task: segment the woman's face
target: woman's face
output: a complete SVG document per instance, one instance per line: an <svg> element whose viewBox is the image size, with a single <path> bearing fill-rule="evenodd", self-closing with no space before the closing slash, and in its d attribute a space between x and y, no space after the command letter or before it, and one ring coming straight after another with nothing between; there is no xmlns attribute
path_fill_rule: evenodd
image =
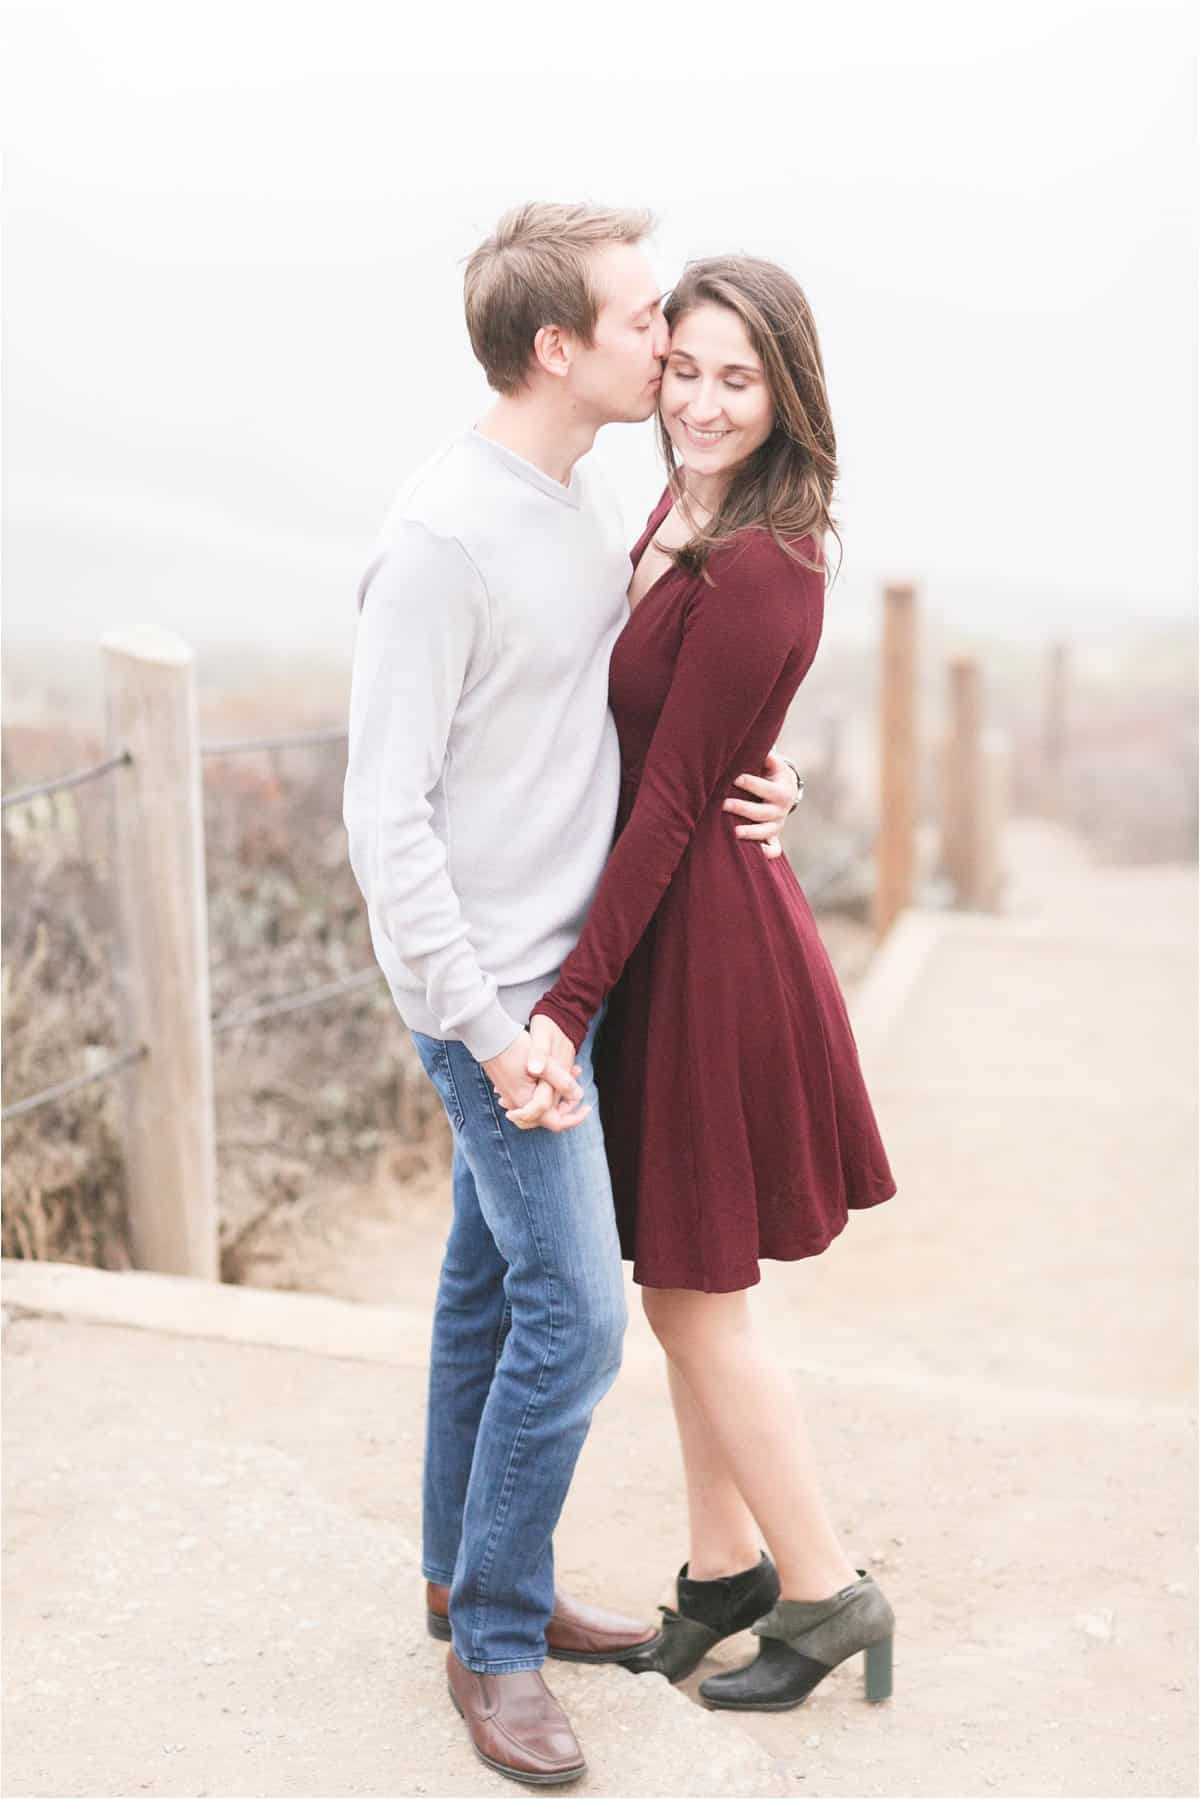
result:
<svg viewBox="0 0 1200 1799"><path fill-rule="evenodd" d="M659 400L660 411L679 460L689 472L706 477L726 477L770 437L774 424L774 407L761 362L754 350L742 320L731 309L707 301L676 320Z"/></svg>

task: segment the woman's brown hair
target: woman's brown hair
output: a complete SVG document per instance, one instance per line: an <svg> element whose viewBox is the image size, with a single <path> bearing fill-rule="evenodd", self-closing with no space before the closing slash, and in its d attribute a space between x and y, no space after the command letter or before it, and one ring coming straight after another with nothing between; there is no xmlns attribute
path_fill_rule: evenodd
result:
<svg viewBox="0 0 1200 1799"><path fill-rule="evenodd" d="M814 568L795 548L795 540L811 534L817 547L819 572L824 570L824 539L828 532L842 545L829 509L837 476L836 445L815 323L803 291L787 272L771 262L748 256L724 256L690 262L663 307L671 331L687 313L708 302L726 307L740 317L763 367L776 419L770 437L736 469L712 518L680 549L663 551L689 572L702 573L713 550L749 526L765 527L785 551L804 567ZM659 439L674 500L683 507L684 485L661 411L658 422Z"/></svg>

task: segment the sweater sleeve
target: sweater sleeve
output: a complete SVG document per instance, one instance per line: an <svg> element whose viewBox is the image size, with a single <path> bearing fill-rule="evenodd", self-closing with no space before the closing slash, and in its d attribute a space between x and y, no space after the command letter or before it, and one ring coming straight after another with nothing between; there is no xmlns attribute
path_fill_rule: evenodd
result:
<svg viewBox="0 0 1200 1799"><path fill-rule="evenodd" d="M509 1017L498 999L496 980L479 967L449 874L445 846L433 830L430 796L441 779L456 705L485 666L489 643L488 599L481 578L457 541L437 537L418 524L400 520L392 529L386 551L371 564L360 589L361 614L355 646L350 703L349 750L343 808L351 864L359 887L403 963L424 986L427 1000L444 1036L457 1035L480 1062L501 1053L520 1034L521 1025Z"/></svg>
<svg viewBox="0 0 1200 1799"><path fill-rule="evenodd" d="M557 982L532 1010L550 1017L578 1048L601 1001L614 986L675 873L699 821L725 780L748 734L770 700L790 658L803 647L810 662L820 630L824 578L793 563L765 533L757 532L713 556L714 588L701 584L688 606L675 671L646 758L632 812L612 851L578 942L564 962Z"/></svg>

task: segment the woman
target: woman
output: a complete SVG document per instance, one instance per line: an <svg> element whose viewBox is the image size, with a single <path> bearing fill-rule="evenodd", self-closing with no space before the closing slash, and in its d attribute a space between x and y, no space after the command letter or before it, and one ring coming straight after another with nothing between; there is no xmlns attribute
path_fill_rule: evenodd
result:
<svg viewBox="0 0 1200 1799"><path fill-rule="evenodd" d="M815 655L821 632L836 448L817 337L804 293L781 268L739 256L690 264L664 310L672 332L658 415L669 483L632 554L631 617L612 654L609 696L621 743L622 785L617 837L580 940L536 1010L563 1033L549 1048L568 1067L605 995L611 996L595 1062L621 1239L650 1322L666 1353L688 1487L690 1550L658 1642L640 1664L682 1679L717 1641L752 1625L762 1641L754 1662L704 1681L699 1692L710 1706L780 1710L799 1703L836 1664L865 1649L868 1698L891 1692L892 1609L872 1579L849 1562L822 1501L791 1389L752 1335L747 1301L763 1257L789 1261L823 1252L854 1210L886 1201L896 1190L864 1085L844 1001L791 866L736 838L722 814L735 772L762 762Z"/></svg>

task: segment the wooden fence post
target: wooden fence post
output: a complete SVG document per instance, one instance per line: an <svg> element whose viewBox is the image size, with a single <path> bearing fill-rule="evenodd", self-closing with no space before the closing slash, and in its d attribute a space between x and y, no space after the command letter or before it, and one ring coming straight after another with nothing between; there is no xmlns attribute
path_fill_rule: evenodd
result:
<svg viewBox="0 0 1200 1799"><path fill-rule="evenodd" d="M133 764L116 772L116 880L121 930L115 959L128 1036L147 1045L149 1053L124 1076L129 1217L133 1261L141 1269L219 1279L214 1104L202 799L193 652L172 633L149 627L103 638L109 743L130 750Z"/></svg>
<svg viewBox="0 0 1200 1799"><path fill-rule="evenodd" d="M1004 884L1003 840L1009 807L1010 745L1005 732L983 729L981 679L976 661L962 656L949 664L950 722L941 747L941 807L942 819L940 869L952 885L956 906L984 909L996 907Z"/></svg>
<svg viewBox="0 0 1200 1799"><path fill-rule="evenodd" d="M913 886L917 772L915 726L915 590L910 584L890 584L885 588L881 660L879 746L880 765L876 887L874 899L874 928L879 937L884 936L900 911L911 903Z"/></svg>
<svg viewBox="0 0 1200 1799"><path fill-rule="evenodd" d="M942 865L953 886L956 905L969 907L980 903L981 875L981 704L979 670L973 659L959 656L949 663L949 701L950 719L943 763Z"/></svg>
<svg viewBox="0 0 1200 1799"><path fill-rule="evenodd" d="M1008 733L995 728L986 728L981 732L980 748L979 843L980 847L979 904L993 910L1000 905L1007 879L1004 856L1005 831L1011 808L1012 750Z"/></svg>
<svg viewBox="0 0 1200 1799"><path fill-rule="evenodd" d="M1065 799L1064 772L1067 720L1067 699L1069 668L1068 646L1060 641L1049 645L1046 659L1041 748L1042 810L1054 819L1062 815Z"/></svg>
<svg viewBox="0 0 1200 1799"><path fill-rule="evenodd" d="M843 774L845 735L845 715L837 710L825 714L821 721L821 753L816 784L824 816L832 823L836 823L843 817L845 801L845 782Z"/></svg>

